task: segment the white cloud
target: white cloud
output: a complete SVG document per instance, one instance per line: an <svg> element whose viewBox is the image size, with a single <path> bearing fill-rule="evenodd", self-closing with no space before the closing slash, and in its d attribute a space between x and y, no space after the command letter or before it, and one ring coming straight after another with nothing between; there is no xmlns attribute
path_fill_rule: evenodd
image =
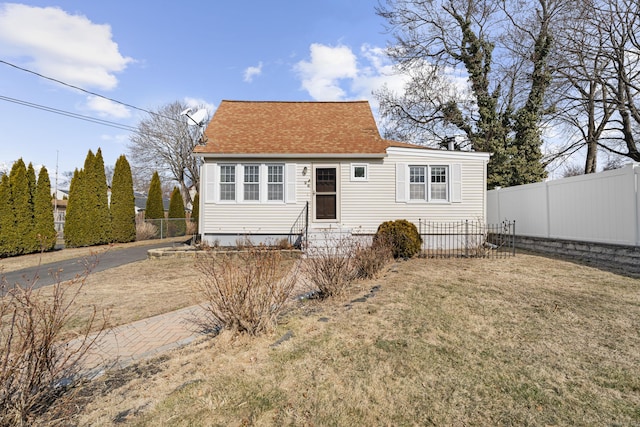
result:
<svg viewBox="0 0 640 427"><path fill-rule="evenodd" d="M306 90L313 99L321 101L329 101L342 100L346 98L347 94L340 84L342 80L356 78L358 75L357 58L349 47L341 45L334 47L315 43L310 46L310 61L302 60L294 65L294 70L298 75L301 80L302 88Z"/></svg>
<svg viewBox="0 0 640 427"><path fill-rule="evenodd" d="M6 57L15 57L28 58L28 67L45 75L85 88L114 89L117 85L117 79L114 73L123 71L133 59L122 55L119 51L118 46L112 39L111 27L106 24L94 24L86 16L69 14L58 7L36 7L13 3L0 4L0 54Z"/></svg>
<svg viewBox="0 0 640 427"><path fill-rule="evenodd" d="M263 63L261 62L260 61L257 67L253 66L247 67L244 72L244 81L250 83L252 82L254 77L257 76L261 75L262 71Z"/></svg>
<svg viewBox="0 0 640 427"><path fill-rule="evenodd" d="M107 99L95 96L88 96L86 106L91 110L97 112L99 116L104 117L109 117L121 119L131 117L131 113L124 105L113 102Z"/></svg>
<svg viewBox="0 0 640 427"><path fill-rule="evenodd" d="M314 43L310 47L310 60L303 60L295 64L294 69L301 81L302 87L315 100L334 101L352 99L368 99L377 108L377 103L371 92L381 89L385 85L392 90L402 90L406 81L406 77L396 72L394 67L386 56L384 49L363 44L359 51L359 58L350 47L341 45L334 47Z"/></svg>

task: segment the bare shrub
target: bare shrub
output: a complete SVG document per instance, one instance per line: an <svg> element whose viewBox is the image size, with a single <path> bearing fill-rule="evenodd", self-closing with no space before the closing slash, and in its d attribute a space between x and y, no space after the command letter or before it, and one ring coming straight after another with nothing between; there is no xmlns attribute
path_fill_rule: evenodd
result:
<svg viewBox="0 0 640 427"><path fill-rule="evenodd" d="M204 276L198 287L205 300L204 307L209 316L207 322L210 330L224 328L253 335L271 331L276 324L277 318L283 309L285 303L292 293L297 279L297 268L290 272L282 266L288 265L280 252L263 246L252 246L240 252L216 252L208 251L197 259L196 266Z"/></svg>
<svg viewBox="0 0 640 427"><path fill-rule="evenodd" d="M354 270L353 260L355 252L355 244L351 237L346 237L340 236L334 237L328 234L325 238L322 244L311 246L307 251L307 256L304 263L304 272L307 279L313 287L318 290L318 295L322 298L326 298L342 294L345 290L351 280L355 277Z"/></svg>
<svg viewBox="0 0 640 427"><path fill-rule="evenodd" d="M156 237L158 233L158 228L156 225L146 222L138 222L136 225L136 240L139 241L144 240L148 240Z"/></svg>
<svg viewBox="0 0 640 427"><path fill-rule="evenodd" d="M197 233L197 229L198 229L197 223L191 221L187 221L186 226L186 235L192 235Z"/></svg>
<svg viewBox="0 0 640 427"><path fill-rule="evenodd" d="M355 277L365 279L369 279L377 277L378 273L393 259L393 252L392 245L386 240L381 238L375 240L369 245L360 244L356 246L353 260Z"/></svg>
<svg viewBox="0 0 640 427"><path fill-rule="evenodd" d="M59 281L50 288L51 294L45 298L36 289L37 275L25 285L17 284L10 287L3 276L0 288L0 426L30 425L45 416L48 409L55 403L59 403L77 380L83 358L101 335L106 322L98 322L95 309L82 328L76 345L71 349L61 342L63 330L77 311L74 301L82 291L86 279L92 266L88 266L85 274L65 283ZM93 330L98 326L98 334Z"/></svg>

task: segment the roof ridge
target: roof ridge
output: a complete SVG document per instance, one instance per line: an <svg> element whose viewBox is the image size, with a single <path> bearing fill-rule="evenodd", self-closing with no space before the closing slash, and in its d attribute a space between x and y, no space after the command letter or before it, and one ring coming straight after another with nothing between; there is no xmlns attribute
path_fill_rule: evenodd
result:
<svg viewBox="0 0 640 427"><path fill-rule="evenodd" d="M272 100L232 100L224 99L220 102L247 103L280 103L287 104L285 103L293 104L297 103L306 104L337 104L360 103L369 103L369 100L358 100L336 101L298 101L290 100L292 101Z"/></svg>

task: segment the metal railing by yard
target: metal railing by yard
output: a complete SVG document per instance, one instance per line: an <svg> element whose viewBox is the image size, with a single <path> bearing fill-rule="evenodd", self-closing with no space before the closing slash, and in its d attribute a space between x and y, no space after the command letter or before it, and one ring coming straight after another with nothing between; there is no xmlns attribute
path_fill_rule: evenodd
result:
<svg viewBox="0 0 640 427"><path fill-rule="evenodd" d="M515 256L515 221L504 221L498 224L486 224L479 221L467 220L452 222L434 222L420 219L418 226L419 232L422 238L422 255L429 258L470 257L491 258L501 258Z"/></svg>
<svg viewBox="0 0 640 427"><path fill-rule="evenodd" d="M301 248L307 240L308 233L309 215L309 202L307 201L303 209L295 221L290 230L289 237L289 242L293 247Z"/></svg>

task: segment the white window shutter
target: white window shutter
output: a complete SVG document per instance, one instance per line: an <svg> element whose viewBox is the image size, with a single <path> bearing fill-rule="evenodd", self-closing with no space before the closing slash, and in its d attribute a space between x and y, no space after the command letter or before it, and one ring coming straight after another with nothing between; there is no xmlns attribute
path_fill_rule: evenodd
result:
<svg viewBox="0 0 640 427"><path fill-rule="evenodd" d="M203 198L206 203L215 203L217 200L217 184L218 180L217 173L217 168L215 163L206 163L203 165L204 173L203 181L204 183L204 193L205 193Z"/></svg>
<svg viewBox="0 0 640 427"><path fill-rule="evenodd" d="M396 163L396 202L407 202L408 197L407 196L407 164L403 163Z"/></svg>
<svg viewBox="0 0 640 427"><path fill-rule="evenodd" d="M462 187L461 168L461 164L451 164L451 202L458 203L462 202Z"/></svg>
<svg viewBox="0 0 640 427"><path fill-rule="evenodd" d="M287 163L285 166L286 171L285 184L286 185L285 198L286 203L296 203L296 163Z"/></svg>

